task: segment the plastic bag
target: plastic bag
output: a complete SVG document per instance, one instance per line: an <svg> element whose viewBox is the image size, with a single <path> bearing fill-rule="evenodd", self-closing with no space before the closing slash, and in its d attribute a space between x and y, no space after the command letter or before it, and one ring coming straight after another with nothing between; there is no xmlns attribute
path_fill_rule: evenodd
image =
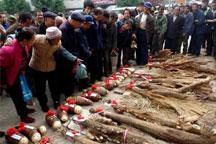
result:
<svg viewBox="0 0 216 144"><path fill-rule="evenodd" d="M28 102L32 100L32 93L30 89L29 88L26 78L24 74L20 74L19 79L20 77L21 91L22 89L23 98L25 102Z"/></svg>
<svg viewBox="0 0 216 144"><path fill-rule="evenodd" d="M87 69L86 71L86 66L84 64L80 64L76 70L75 79L80 80L80 79L84 79L88 78Z"/></svg>

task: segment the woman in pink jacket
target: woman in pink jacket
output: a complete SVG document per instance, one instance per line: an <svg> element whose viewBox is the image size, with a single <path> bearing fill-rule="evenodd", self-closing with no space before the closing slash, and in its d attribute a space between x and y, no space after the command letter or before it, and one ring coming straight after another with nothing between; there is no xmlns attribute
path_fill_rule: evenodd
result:
<svg viewBox="0 0 216 144"><path fill-rule="evenodd" d="M27 109L26 104L23 99L19 77L20 73L21 73L25 72L25 68L27 64L28 50L27 48L30 48L33 44L35 40L35 36L34 31L29 28L25 27L17 33L16 38L17 39L14 39L12 44L8 46L3 46L0 50L0 67L4 69L6 74L6 81L8 89L8 91L11 97L16 108L18 114L23 122L27 123L31 123L35 121L34 118L29 117L28 114L32 113L36 110L32 109Z"/></svg>

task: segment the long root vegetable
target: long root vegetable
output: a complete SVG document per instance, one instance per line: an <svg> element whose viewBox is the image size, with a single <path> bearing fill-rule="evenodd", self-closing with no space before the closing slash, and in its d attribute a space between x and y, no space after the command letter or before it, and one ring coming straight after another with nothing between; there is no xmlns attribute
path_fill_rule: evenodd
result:
<svg viewBox="0 0 216 144"><path fill-rule="evenodd" d="M90 91L86 92L88 93L83 93L82 96L88 99L89 99L94 102L98 102L101 98L101 96L97 93Z"/></svg>
<svg viewBox="0 0 216 144"><path fill-rule="evenodd" d="M107 89L103 88L105 87L96 86L95 84L91 86L93 87L92 88L93 92L95 92L102 96L106 96L108 93Z"/></svg>
<svg viewBox="0 0 216 144"><path fill-rule="evenodd" d="M19 126L18 130L29 139L30 139L31 142L36 143L40 141L41 139L41 135L37 130L36 128L29 125L25 125L27 124L21 122L19 125Z"/></svg>
<svg viewBox="0 0 216 144"><path fill-rule="evenodd" d="M173 128L165 127L167 126L162 126L152 123L144 121L131 117L121 115L113 113L107 112L101 114L103 115L114 120L115 121L122 123L124 123L132 126L142 131L147 132L152 135L156 137L167 141L183 144L183 143L186 144L186 143L191 144L213 144L214 142L209 139L203 137L199 135L179 130Z"/></svg>
<svg viewBox="0 0 216 144"><path fill-rule="evenodd" d="M48 125L49 126L54 129L56 130L61 128L62 124L61 126L61 122L57 117L55 113L56 112L54 112L50 110L47 112L46 118L45 116L46 122Z"/></svg>
<svg viewBox="0 0 216 144"><path fill-rule="evenodd" d="M47 131L47 130L46 126L42 125L39 127L37 128L39 129L37 129L39 133L43 136L46 135Z"/></svg>
<svg viewBox="0 0 216 144"><path fill-rule="evenodd" d="M57 116L63 123L67 122L69 119L68 113L67 113L69 109L69 107L67 106L62 105L58 107Z"/></svg>
<svg viewBox="0 0 216 144"><path fill-rule="evenodd" d="M20 133L19 132L17 129L13 128L9 128L6 133L5 138L8 143L15 144L28 144L29 142L28 138L23 135Z"/></svg>
<svg viewBox="0 0 216 144"><path fill-rule="evenodd" d="M73 99L77 102L75 103L82 106L86 106L93 105L93 102L89 99L88 99L84 97L78 96Z"/></svg>

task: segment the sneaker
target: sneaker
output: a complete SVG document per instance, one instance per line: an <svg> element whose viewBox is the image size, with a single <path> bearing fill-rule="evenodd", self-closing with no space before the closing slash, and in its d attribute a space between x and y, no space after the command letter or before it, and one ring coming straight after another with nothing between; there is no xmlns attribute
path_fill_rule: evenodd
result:
<svg viewBox="0 0 216 144"><path fill-rule="evenodd" d="M30 114L35 112L35 109L33 109L27 108L26 110L27 114Z"/></svg>
<svg viewBox="0 0 216 144"><path fill-rule="evenodd" d="M22 122L27 123L31 123L35 122L35 119L28 116L27 116L23 118L21 118L21 120Z"/></svg>
<svg viewBox="0 0 216 144"><path fill-rule="evenodd" d="M41 108L43 112L48 112L49 108L48 106L44 106L42 107Z"/></svg>

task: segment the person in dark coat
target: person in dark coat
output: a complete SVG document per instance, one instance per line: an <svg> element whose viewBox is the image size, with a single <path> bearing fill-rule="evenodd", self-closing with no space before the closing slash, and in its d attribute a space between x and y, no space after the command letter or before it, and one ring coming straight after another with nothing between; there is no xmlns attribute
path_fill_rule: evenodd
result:
<svg viewBox="0 0 216 144"><path fill-rule="evenodd" d="M170 49L171 49L171 50L173 54L178 53L180 53L180 50L177 50L179 36L183 35L182 34L183 27L184 23L184 19L181 15L180 17L180 8L177 6L176 6L173 11L173 14L168 15L167 18L168 22L167 26L166 39L165 48Z"/></svg>
<svg viewBox="0 0 216 144"><path fill-rule="evenodd" d="M93 17L89 15L84 15L84 21L81 26L81 28L75 30L76 34L78 43L79 53L79 58L82 59L84 64L88 67L87 63L88 65L88 60L92 53L90 50L87 38L85 34L85 33L91 26L92 25L94 24L93 19ZM83 79L79 80L79 89L80 91L88 87L88 83L89 79L87 78L88 79Z"/></svg>
<svg viewBox="0 0 216 144"><path fill-rule="evenodd" d="M103 41L102 26L101 21L103 18L103 11L100 9L94 9L93 13L92 17L93 16L94 23L86 32L86 34L90 49L92 52L92 54L88 61L88 69L90 73L90 77L91 83L94 83L96 79L97 80L101 80L101 79L103 75L103 49L104 51Z"/></svg>
<svg viewBox="0 0 216 144"><path fill-rule="evenodd" d="M132 34L132 24L133 22L131 18L130 20L130 11L129 9L125 9L123 13L125 18L117 22L117 39L118 55L118 60L117 67L118 69L121 65L121 64L125 65L128 64L129 56L129 51L131 42ZM123 59L121 59L122 53L123 51Z"/></svg>
<svg viewBox="0 0 216 144"><path fill-rule="evenodd" d="M39 26L38 30L38 34L46 34L46 30L48 27L55 26L55 19L57 16L58 15L50 11L46 11L43 15L44 19L44 22Z"/></svg>
<svg viewBox="0 0 216 144"><path fill-rule="evenodd" d="M73 55L77 57L81 56L80 55L78 42L76 34L75 29L80 28L83 21L84 20L82 15L81 14L77 12L73 12L69 17L69 18L66 22L61 25L59 29L62 31L62 39L61 37L62 46ZM66 67L64 68L65 67L61 68L61 71L65 71L64 77L62 79L62 88L63 92L66 96L67 97L71 95L74 91L75 82L74 75L72 72L68 72L68 68ZM62 64L64 65L63 62Z"/></svg>
<svg viewBox="0 0 216 144"><path fill-rule="evenodd" d="M137 41L137 47L138 47L136 52L137 64L140 65L144 65L148 63L148 54L147 37L147 28L151 27L148 25L150 24L149 21L151 21L152 17L150 13L150 9L152 8L152 4L149 2L145 2L144 5L144 12L143 12L136 17L138 25L138 28L136 33Z"/></svg>
<svg viewBox="0 0 216 144"><path fill-rule="evenodd" d="M211 7L211 8L208 12L206 16L207 30L207 49L206 53L209 57L212 53L214 44L213 43L214 39L213 41L213 33L215 33L216 29L216 1L214 2L212 2ZM214 56L216 56L215 54Z"/></svg>
<svg viewBox="0 0 216 144"><path fill-rule="evenodd" d="M88 59L91 55L92 52L90 50L87 38L85 34L85 33L91 26L92 25L94 24L93 19L93 17L89 15L85 15L83 16L84 20L84 21L79 29L76 29L75 32L77 37L79 50L79 58L83 60L86 65L88 60Z"/></svg>
<svg viewBox="0 0 216 144"><path fill-rule="evenodd" d="M104 55L104 72L105 76L107 76L111 74L112 72L111 57L111 53L115 52L117 48L117 26L115 22L116 22L118 17L116 13L112 12L113 13L107 13L109 12L105 13L104 14L104 23L103 27L104 39L104 50L105 48Z"/></svg>
<svg viewBox="0 0 216 144"><path fill-rule="evenodd" d="M183 34L182 36L183 40L183 54L186 54L188 49L188 41L190 34L191 36L194 30L194 17L192 13L191 11L190 13L190 6L188 5L186 5L184 10L184 14L183 14L185 21L184 19Z"/></svg>
<svg viewBox="0 0 216 144"><path fill-rule="evenodd" d="M193 32L191 41L189 51L192 55L199 56L200 54L201 46L203 42L204 38L205 28L205 16L203 12L203 11L198 8L198 4L194 3L192 5L192 9L194 17L194 32Z"/></svg>

